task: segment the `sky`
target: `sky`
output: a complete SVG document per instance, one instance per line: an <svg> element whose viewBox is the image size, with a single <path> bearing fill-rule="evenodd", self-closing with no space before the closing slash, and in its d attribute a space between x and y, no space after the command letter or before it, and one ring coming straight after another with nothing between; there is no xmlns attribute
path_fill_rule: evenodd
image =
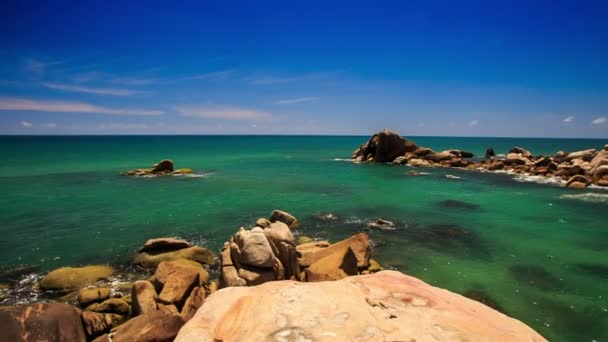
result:
<svg viewBox="0 0 608 342"><path fill-rule="evenodd" d="M608 138L608 1L351 1L347 2L321 1L46 1L6 0L0 4L0 134L278 134L367 135L385 127L406 135Z"/></svg>

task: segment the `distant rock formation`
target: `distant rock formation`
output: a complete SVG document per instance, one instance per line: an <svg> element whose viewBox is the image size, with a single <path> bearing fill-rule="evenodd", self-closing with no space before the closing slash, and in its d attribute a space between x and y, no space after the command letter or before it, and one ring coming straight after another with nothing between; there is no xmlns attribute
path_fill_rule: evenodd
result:
<svg viewBox="0 0 608 342"><path fill-rule="evenodd" d="M192 174L194 170L187 168L183 168L174 170L174 166L173 161L166 159L153 165L152 168L136 169L130 170L122 173L122 175L131 176L148 176L179 175Z"/></svg>
<svg viewBox="0 0 608 342"><path fill-rule="evenodd" d="M453 149L436 152L429 148L416 146L416 144L403 138L394 132L384 130L373 135L369 141L354 151L352 157L353 161L358 163L367 162L390 162L394 164L405 165L416 167L456 167L471 170L493 171L502 170L520 174L552 177L562 180L565 186L571 188L583 188L592 185L608 187L608 145L604 146L603 150L590 149L568 153L560 151L553 156L536 156L531 152L521 147L512 147L505 156L497 156L492 147L486 148L485 160L472 160L473 154L469 152Z"/></svg>

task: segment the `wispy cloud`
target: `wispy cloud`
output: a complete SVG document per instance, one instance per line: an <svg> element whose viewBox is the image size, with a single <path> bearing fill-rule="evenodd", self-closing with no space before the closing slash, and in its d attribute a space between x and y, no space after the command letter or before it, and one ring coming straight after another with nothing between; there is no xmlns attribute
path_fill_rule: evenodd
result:
<svg viewBox="0 0 608 342"><path fill-rule="evenodd" d="M104 73L103 73L99 71L87 71L89 72L85 72L77 74L72 77L72 81L76 83L86 83L98 80L104 77Z"/></svg>
<svg viewBox="0 0 608 342"><path fill-rule="evenodd" d="M562 121L565 123L569 123L573 122L574 118L574 116L569 116L565 117Z"/></svg>
<svg viewBox="0 0 608 342"><path fill-rule="evenodd" d="M41 75L47 68L56 65L63 63L61 61L45 62L40 61L35 59L27 59L24 61L24 65L23 70L24 70L29 73L33 74L37 76Z"/></svg>
<svg viewBox="0 0 608 342"><path fill-rule="evenodd" d="M32 123L27 121L21 121L20 124L21 127L28 128L32 127Z"/></svg>
<svg viewBox="0 0 608 342"><path fill-rule="evenodd" d="M135 94L142 93L140 91L136 91L127 89L105 88L97 88L81 86L73 85L50 83L43 83L42 85L47 88L52 89L64 91L73 92L92 94L100 95L123 96L130 96Z"/></svg>
<svg viewBox="0 0 608 342"><path fill-rule="evenodd" d="M313 102L319 99L318 97L304 97L300 98L297 98L280 100L275 102L275 104L280 105L286 105L299 103L308 102Z"/></svg>
<svg viewBox="0 0 608 342"><path fill-rule="evenodd" d="M180 106L176 106L175 109L180 115L188 117L195 117L213 119L238 120L261 120L270 118L272 114L262 111L260 111L235 107L222 107Z"/></svg>
<svg viewBox="0 0 608 342"><path fill-rule="evenodd" d="M0 98L0 110L6 111L10 110L17 111L35 111L46 112L69 113L86 113L97 114L120 115L145 116L153 116L162 115L163 111L158 110L136 109L114 109L82 102L56 101L37 100L18 98Z"/></svg>
<svg viewBox="0 0 608 342"><path fill-rule="evenodd" d="M115 84L119 84L129 86L138 86L156 84L161 82L161 80L154 78L149 78L129 77L120 77L113 79L111 82Z"/></svg>
<svg viewBox="0 0 608 342"><path fill-rule="evenodd" d="M479 125L480 121L476 119L474 120L473 120L469 122L469 126L474 127Z"/></svg>
<svg viewBox="0 0 608 342"><path fill-rule="evenodd" d="M332 72L327 72L311 73L299 75L291 76L282 76L263 74L256 74L243 78L243 80L251 84L256 85L269 85L289 83L304 81L316 80L329 78L329 77L338 73L340 71L336 71Z"/></svg>
<svg viewBox="0 0 608 342"><path fill-rule="evenodd" d="M177 81L190 80L203 80L212 81L225 80L229 78L233 75L235 74L235 70L221 70L223 71L207 72L209 73L198 74L177 79Z"/></svg>
<svg viewBox="0 0 608 342"><path fill-rule="evenodd" d="M597 125L603 124L607 122L608 120L606 117L599 117L593 120L592 119L592 124Z"/></svg>
<svg viewBox="0 0 608 342"><path fill-rule="evenodd" d="M42 124L42 127L49 128L56 128L57 126L57 124L55 123L51 123L53 122L49 123Z"/></svg>

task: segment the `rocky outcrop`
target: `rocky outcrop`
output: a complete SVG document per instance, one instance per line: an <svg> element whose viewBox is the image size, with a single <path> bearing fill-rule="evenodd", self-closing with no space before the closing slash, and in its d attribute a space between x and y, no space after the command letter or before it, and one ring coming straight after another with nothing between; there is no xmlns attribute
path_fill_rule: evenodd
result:
<svg viewBox="0 0 608 342"><path fill-rule="evenodd" d="M93 303L98 303L110 298L112 288L84 288L86 289L81 289L78 293L77 299L81 307L85 307Z"/></svg>
<svg viewBox="0 0 608 342"><path fill-rule="evenodd" d="M81 316L84 328L86 334L89 339L92 339L106 333L109 333L111 329L125 322L128 319L124 316L115 314L99 313L87 311L82 311Z"/></svg>
<svg viewBox="0 0 608 342"><path fill-rule="evenodd" d="M469 170L492 171L500 170L518 174L551 177L561 180L566 187L573 188L584 188L590 185L608 186L608 166L608 150L587 149L568 153L561 151L552 156L536 156L531 152L521 147L512 147L505 156L496 154L493 148L487 148L484 159L470 160L474 154L454 149L437 152L425 147L418 147L410 149L404 149L403 144L394 142L399 134L383 131L376 134L365 144L353 152L352 158L354 162L386 161L375 157L376 140L384 140L393 142L391 143L383 143L382 147L390 146L392 153L388 153L384 149L382 155L393 157L392 164L407 165L415 167L456 167ZM568 182L575 175L585 176L588 181ZM408 142L407 146L415 146L414 142Z"/></svg>
<svg viewBox="0 0 608 342"><path fill-rule="evenodd" d="M412 142L407 140L395 133L387 130L384 130L377 133L370 138L368 142L363 145L353 152L353 159L358 162L392 162L396 158L403 155L407 152L414 152L418 147Z"/></svg>
<svg viewBox="0 0 608 342"><path fill-rule="evenodd" d="M29 342L38 341L61 342L73 342L86 341L85 333L79 312L72 306L68 304L58 303L48 303L19 307L13 307L0 309L0 336L3 341L18 341Z"/></svg>
<svg viewBox="0 0 608 342"><path fill-rule="evenodd" d="M292 215L284 211L278 210L274 210L271 214L269 221L270 223L277 222L282 222L286 224L291 230L296 229L299 225L299 221ZM261 225L262 228L266 228L267 226L262 227Z"/></svg>
<svg viewBox="0 0 608 342"><path fill-rule="evenodd" d="M78 289L94 283L102 279L108 278L114 273L114 269L112 267L103 265L95 265L97 266L73 267L63 267L50 272L41 280L40 285L41 289L46 290L61 290Z"/></svg>
<svg viewBox="0 0 608 342"><path fill-rule="evenodd" d="M94 303L86 307L85 311L90 311L102 313L112 313L122 315L128 315L130 312L130 305L124 300L120 298L111 298L99 303Z"/></svg>
<svg viewBox="0 0 608 342"><path fill-rule="evenodd" d="M180 331L176 338L176 342L207 341L321 341L327 339L338 341L421 341L431 340L510 341L546 341L543 337L521 322L504 315L478 302L448 291L431 286L415 278L393 271L383 271L370 275L350 277L335 282L299 283L292 281L271 282L255 287L235 287L223 289L208 298L196 314ZM259 308L264 308L262 315Z"/></svg>
<svg viewBox="0 0 608 342"><path fill-rule="evenodd" d="M158 297L155 289L152 283L148 281L144 280L140 280L133 283L131 296L132 302L132 312L134 316L148 313L153 312L157 310L157 301Z"/></svg>
<svg viewBox="0 0 608 342"><path fill-rule="evenodd" d="M371 252L371 250L368 236L362 232L351 237L331 245L327 242L315 242L306 244L298 245L296 250L301 254L297 262L303 267L307 267L323 258L333 254L344 255L346 252L347 248L350 248L354 254L357 260L357 267L362 269L369 267L369 263Z"/></svg>
<svg viewBox="0 0 608 342"><path fill-rule="evenodd" d="M193 170L189 168L182 168L175 170L174 167L173 161L167 159L159 161L150 168L142 168L130 170L121 173L122 175L131 176L158 176L177 175L181 175L192 174Z"/></svg>

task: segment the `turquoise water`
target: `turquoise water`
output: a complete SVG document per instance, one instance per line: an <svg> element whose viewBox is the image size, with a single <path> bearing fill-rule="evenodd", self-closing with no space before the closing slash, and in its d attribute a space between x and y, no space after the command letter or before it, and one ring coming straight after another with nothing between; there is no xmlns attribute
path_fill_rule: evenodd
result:
<svg viewBox="0 0 608 342"><path fill-rule="evenodd" d="M385 165L359 165L344 161L367 137L249 136L119 136L113 137L0 137L0 151L3 161L0 165L0 268L6 269L29 264L39 274L59 266L98 263L125 264L147 238L178 235L217 250L241 226L247 226L277 207L290 212L302 220L301 234L335 241L365 230L374 242L374 257L386 267L397 269L435 285L472 296L483 297L502 311L529 324L552 341L604 341L608 335L608 190L575 190L513 180L512 176L442 169L419 169L429 174L408 177L408 167ZM458 148L480 154L490 145L500 154L517 145L525 147L537 154L602 147L608 140L413 137L417 144L435 149ZM118 175L123 170L145 167L163 158L172 158L178 167L194 168L202 177L129 178ZM398 223L395 231L368 231L367 221L381 217ZM329 211L340 218L334 222L324 222L315 216ZM446 178L447 173L461 179Z"/></svg>

